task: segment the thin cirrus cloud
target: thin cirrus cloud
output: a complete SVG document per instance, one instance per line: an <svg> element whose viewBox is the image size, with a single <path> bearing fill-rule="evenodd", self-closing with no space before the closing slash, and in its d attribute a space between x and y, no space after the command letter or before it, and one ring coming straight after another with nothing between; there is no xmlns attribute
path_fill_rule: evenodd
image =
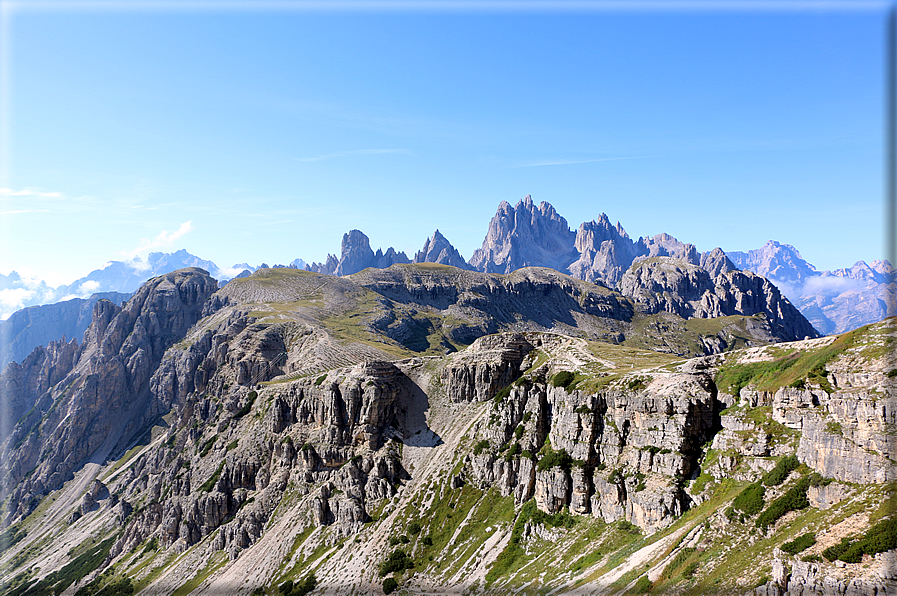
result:
<svg viewBox="0 0 897 596"><path fill-rule="evenodd" d="M319 162L331 159L345 157L360 155L402 154L408 155L411 153L406 149L366 149L362 150L355 150L345 151L309 157L304 157L296 158L296 161L310 163Z"/></svg>
<svg viewBox="0 0 897 596"><path fill-rule="evenodd" d="M141 241L140 245L132 251L122 253L133 259L142 252L156 248L160 248L172 244L188 233L192 230L192 221L188 221L181 224L179 228L173 232L169 232L165 230L161 232L152 240L145 239Z"/></svg>
<svg viewBox="0 0 897 596"><path fill-rule="evenodd" d="M627 156L623 157L617 157L586 159L564 159L548 160L524 164L512 167L516 168L540 167L551 166L581 164L611 161L641 159L651 158L656 156Z"/></svg>
<svg viewBox="0 0 897 596"><path fill-rule="evenodd" d="M44 192L29 188L26 188L18 190L2 187L0 190L0 197L23 197L46 198L64 198L61 192Z"/></svg>
<svg viewBox="0 0 897 596"><path fill-rule="evenodd" d="M32 213L39 213L50 212L50 209L25 209L21 210L0 211L0 216L4 216L21 214Z"/></svg>

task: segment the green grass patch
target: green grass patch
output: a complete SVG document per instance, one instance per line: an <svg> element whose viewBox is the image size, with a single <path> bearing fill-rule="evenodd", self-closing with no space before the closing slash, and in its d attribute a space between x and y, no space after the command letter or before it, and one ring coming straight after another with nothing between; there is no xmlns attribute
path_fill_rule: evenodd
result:
<svg viewBox="0 0 897 596"><path fill-rule="evenodd" d="M791 555L796 555L817 543L813 533L807 533L798 537L791 541L785 543L781 546L781 550Z"/></svg>
<svg viewBox="0 0 897 596"><path fill-rule="evenodd" d="M257 392L253 390L249 392L246 403L238 410L233 414L233 419L239 419L241 418L250 412L258 396Z"/></svg>
<svg viewBox="0 0 897 596"><path fill-rule="evenodd" d="M537 469L541 471L546 471L555 467L559 467L565 470L569 471L575 460L563 449L557 451L553 450L549 444L545 444L540 451L541 457L537 463Z"/></svg>
<svg viewBox="0 0 897 596"><path fill-rule="evenodd" d="M555 388L561 387L566 389L573 381L575 377L575 373L570 371L562 371L555 374L551 379L550 384Z"/></svg>
<svg viewBox="0 0 897 596"><path fill-rule="evenodd" d="M116 539L116 536L112 536L82 553L60 569L50 573L34 586L29 586L24 594L31 596L51 596L55 594L60 594L70 586L98 568L106 558Z"/></svg>
<svg viewBox="0 0 897 596"><path fill-rule="evenodd" d="M720 368L716 378L717 387L736 396L742 388L751 385L761 391L774 391L782 387L797 387L811 383L816 384L829 393L834 392L827 379L826 364L837 358L847 350L854 348L862 348L862 355L867 359L880 357L888 351L887 342L871 347L875 335L880 334L884 326L866 326L840 335L829 345L804 351L794 351L770 361L739 364L725 364Z"/></svg>
<svg viewBox="0 0 897 596"><path fill-rule="evenodd" d="M0 535L0 553L2 553L26 537L27 532L21 529L20 524L14 524L5 529Z"/></svg>
<svg viewBox="0 0 897 596"><path fill-rule="evenodd" d="M796 456L792 455L784 457L778 461L775 467L764 475L762 479L762 483L767 486L778 486L787 478L791 471L795 470L800 464Z"/></svg>
<svg viewBox="0 0 897 596"><path fill-rule="evenodd" d="M393 573L400 573L405 570L414 568L414 562L410 555L403 549L394 549L378 567L380 577Z"/></svg>
<svg viewBox="0 0 897 596"><path fill-rule="evenodd" d="M636 582L633 586L627 593L630 594L646 594L650 592L653 586L653 584L647 576L648 575L642 575Z"/></svg>
<svg viewBox="0 0 897 596"><path fill-rule="evenodd" d="M810 485L810 477L803 477L796 484L780 497L772 502L759 516L756 522L756 526L765 530L782 516L791 511L803 509L809 506L809 502L807 496L807 491Z"/></svg>
<svg viewBox="0 0 897 596"><path fill-rule="evenodd" d="M572 528L576 523L574 518L565 512L560 512L550 515L538 510L533 499L523 505L514 523L509 543L496 559L486 576L487 585L493 583L499 578L504 576L518 566L519 560L526 556L521 543L524 529L527 522L555 527Z"/></svg>
<svg viewBox="0 0 897 596"><path fill-rule="evenodd" d="M473 455L480 455L484 450L488 450L490 447L490 442L484 439L480 441L474 446L473 451Z"/></svg>
<svg viewBox="0 0 897 596"><path fill-rule="evenodd" d="M685 565L696 551L696 548L692 547L682 547L677 553L670 563L665 568L661 576L662 580L667 580L676 576L678 571Z"/></svg>
<svg viewBox="0 0 897 596"><path fill-rule="evenodd" d="M203 443L199 451L199 455L201 458L206 456L209 452L214 446L219 436L216 434Z"/></svg>
<svg viewBox="0 0 897 596"><path fill-rule="evenodd" d="M849 563L860 563L863 555L872 555L890 550L897 549L897 517L879 522L873 526L859 539L843 538L841 543L823 550L822 555L830 561L839 560Z"/></svg>

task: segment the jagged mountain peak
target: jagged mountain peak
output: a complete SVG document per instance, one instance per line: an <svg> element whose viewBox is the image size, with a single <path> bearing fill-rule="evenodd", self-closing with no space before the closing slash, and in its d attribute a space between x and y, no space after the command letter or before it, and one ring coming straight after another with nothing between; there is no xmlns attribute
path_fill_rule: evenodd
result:
<svg viewBox="0 0 897 596"><path fill-rule="evenodd" d="M471 268L454 246L436 229L432 237L426 240L422 249L416 253L412 263L436 263L454 266L463 269L469 269Z"/></svg>
<svg viewBox="0 0 897 596"><path fill-rule="evenodd" d="M806 261L795 247L772 240L769 240L763 247L745 252L737 251L731 251L727 253L732 262L741 269L748 269L765 277L771 277L790 283L795 283L817 274L815 267Z"/></svg>
<svg viewBox="0 0 897 596"><path fill-rule="evenodd" d="M369 267L385 268L397 263L409 263L410 261L404 252L397 252L393 247L389 247L385 252L380 248L375 252L371 249L369 237L359 229L353 229L343 235L339 258L329 253L325 263L313 263L305 265L305 270L314 272L341 276L355 273Z"/></svg>
<svg viewBox="0 0 897 596"><path fill-rule="evenodd" d="M570 229L566 220L557 213L553 206L544 201L536 208L529 194L512 209L508 203L503 201L489 225L488 231L481 248L476 251L469 262L475 269L499 273L508 273L525 266L545 266L566 272L568 264L575 260L577 253L574 245L576 234Z"/></svg>

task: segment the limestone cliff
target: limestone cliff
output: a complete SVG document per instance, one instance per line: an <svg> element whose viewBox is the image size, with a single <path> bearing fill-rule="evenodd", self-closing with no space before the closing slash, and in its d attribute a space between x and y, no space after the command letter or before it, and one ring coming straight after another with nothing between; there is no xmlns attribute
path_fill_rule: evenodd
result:
<svg viewBox="0 0 897 596"><path fill-rule="evenodd" d="M18 369L2 380L4 388L15 392L18 385L33 389L29 395L36 397L28 414L19 420L0 446L0 470L6 487L11 488L11 506L5 511L7 520L27 515L41 495L58 488L88 461L105 459L121 441L128 441L145 423L150 379L168 347L181 338L200 317L204 303L217 288L217 283L202 269L186 269L149 280L122 308L104 299L95 304L92 324L85 333L83 346L63 349L57 345L43 356L44 366ZM53 374L54 366L60 367L58 374Z"/></svg>

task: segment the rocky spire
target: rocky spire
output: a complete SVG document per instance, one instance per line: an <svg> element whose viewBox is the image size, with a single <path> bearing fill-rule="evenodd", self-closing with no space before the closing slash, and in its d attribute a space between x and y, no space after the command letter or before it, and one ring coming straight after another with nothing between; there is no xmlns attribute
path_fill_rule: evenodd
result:
<svg viewBox="0 0 897 596"><path fill-rule="evenodd" d="M416 263L438 263L452 266L464 269L472 269L455 248L437 229L434 233L432 237L427 239L422 249L416 253L413 262Z"/></svg>
<svg viewBox="0 0 897 596"><path fill-rule="evenodd" d="M575 238L576 234L570 230L567 221L556 212L553 206L543 201L537 208L529 194L513 208L505 201L501 202L495 215L491 221L481 248L476 251L469 262L476 269L487 272L508 273L525 266L540 266L553 268L559 271L566 271L569 264L576 259Z"/></svg>

